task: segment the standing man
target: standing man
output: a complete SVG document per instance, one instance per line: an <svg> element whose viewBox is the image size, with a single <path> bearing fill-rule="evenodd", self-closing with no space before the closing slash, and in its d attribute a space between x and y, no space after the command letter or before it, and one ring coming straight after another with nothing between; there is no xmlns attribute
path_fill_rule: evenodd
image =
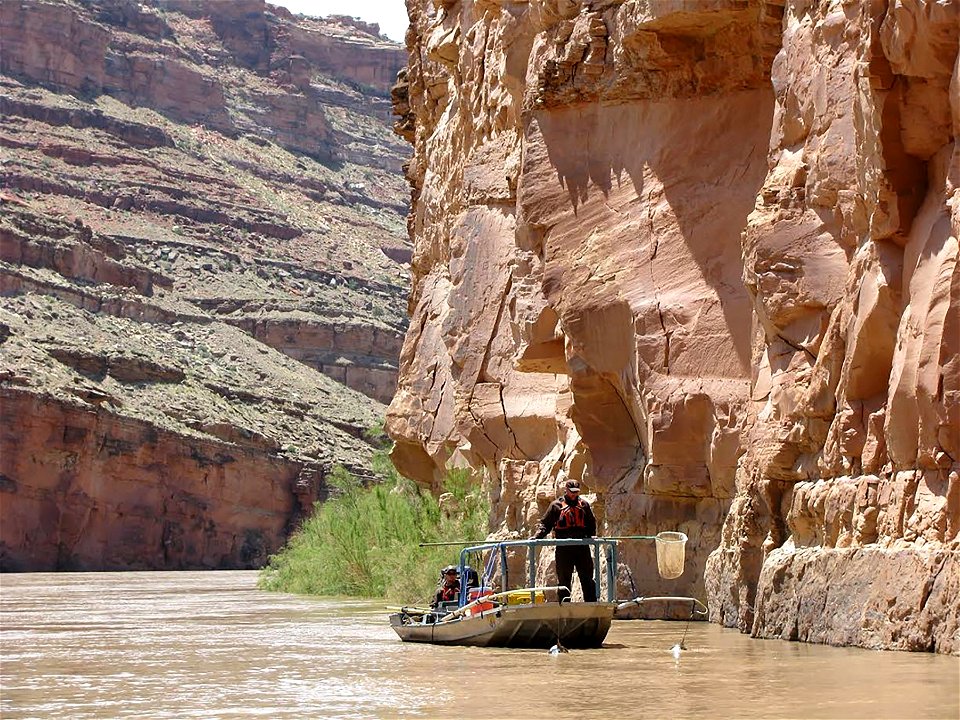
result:
<svg viewBox="0 0 960 720"><path fill-rule="evenodd" d="M580 485L578 480L568 480L565 484L565 495L552 502L538 524L535 539L542 539L552 530L556 539L571 538L585 538L594 537L596 530L596 520L589 504L579 497ZM594 566L591 547L587 545L562 545L556 547L555 559L558 584L570 588L574 569L576 569L580 582L585 602L595 602L597 598L594 576ZM560 603L569 598L569 591L559 590L558 595Z"/></svg>

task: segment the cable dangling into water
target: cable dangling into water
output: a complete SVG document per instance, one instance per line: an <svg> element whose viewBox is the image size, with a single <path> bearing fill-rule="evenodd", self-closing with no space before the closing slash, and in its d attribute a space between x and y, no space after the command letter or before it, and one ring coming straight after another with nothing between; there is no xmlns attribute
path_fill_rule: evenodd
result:
<svg viewBox="0 0 960 720"><path fill-rule="evenodd" d="M618 566L624 567L627 573L628 580L629 580L633 597L639 597L639 593L634 580L630 567L625 563L618 563Z"/></svg>
<svg viewBox="0 0 960 720"><path fill-rule="evenodd" d="M549 653L553 656L570 652L567 648L562 645L561 640L561 624L563 620L562 617L562 602L557 603L558 611L556 629L556 644L550 648Z"/></svg>
<svg viewBox="0 0 960 720"><path fill-rule="evenodd" d="M680 642L673 646L671 650L676 660L679 660L680 652L686 650L685 641L690 622L696 614L696 601L694 600L691 604L691 612L686 622Z"/></svg>

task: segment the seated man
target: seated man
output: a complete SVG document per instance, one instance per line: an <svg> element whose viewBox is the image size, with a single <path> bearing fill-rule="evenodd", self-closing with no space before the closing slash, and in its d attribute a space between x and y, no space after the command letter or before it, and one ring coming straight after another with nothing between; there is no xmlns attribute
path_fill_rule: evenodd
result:
<svg viewBox="0 0 960 720"><path fill-rule="evenodd" d="M437 607L444 603L457 601L460 593L460 584L458 576L458 570L456 566L450 565L441 570L441 579L438 585L434 600L432 606Z"/></svg>

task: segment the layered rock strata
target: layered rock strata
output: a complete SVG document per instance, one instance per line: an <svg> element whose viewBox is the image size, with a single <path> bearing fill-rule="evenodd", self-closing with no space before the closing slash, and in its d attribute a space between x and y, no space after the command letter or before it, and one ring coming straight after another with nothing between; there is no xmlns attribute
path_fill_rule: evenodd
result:
<svg viewBox="0 0 960 720"><path fill-rule="evenodd" d="M960 485L960 395L957 245L958 7L944 3L758 2L647 3L634 0L536 0L506 3L410 0L409 68L393 92L398 131L416 150L408 171L414 204L407 224L415 242L410 326L401 357L400 385L387 417L399 469L434 487L450 462L484 471L494 503L495 536L526 536L563 479L582 478L608 536L681 530L689 536L686 571L677 582L657 579L652 544L626 545L617 594L693 594L709 601L712 620L761 636L893 648L958 652Z"/></svg>
<svg viewBox="0 0 960 720"><path fill-rule="evenodd" d="M395 76L403 51L370 28L345 21L298 18L257 0L237 2L31 2L0 2L0 558L1 570L258 567L326 493L325 476L336 463L368 476L374 443L367 430L380 424L396 383L410 249L402 230L407 205L401 167L405 146L389 132L387 78Z"/></svg>

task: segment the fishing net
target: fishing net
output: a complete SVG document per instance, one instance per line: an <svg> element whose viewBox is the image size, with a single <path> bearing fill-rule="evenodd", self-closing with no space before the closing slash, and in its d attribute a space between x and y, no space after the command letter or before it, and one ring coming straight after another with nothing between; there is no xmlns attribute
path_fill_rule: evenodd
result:
<svg viewBox="0 0 960 720"><path fill-rule="evenodd" d="M664 531L657 534L655 539L656 545L658 572L662 578L672 579L682 576L684 569L685 545L688 538L683 532Z"/></svg>

